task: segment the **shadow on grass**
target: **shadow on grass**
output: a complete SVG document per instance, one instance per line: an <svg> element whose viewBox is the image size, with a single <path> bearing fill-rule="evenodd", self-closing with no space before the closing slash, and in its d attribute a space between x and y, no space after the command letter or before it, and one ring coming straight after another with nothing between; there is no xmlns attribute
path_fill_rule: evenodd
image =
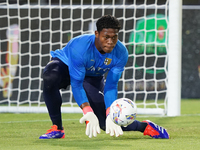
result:
<svg viewBox="0 0 200 150"><path fill-rule="evenodd" d="M77 149L113 149L111 148L116 147L119 149L123 149L126 147L132 147L132 142L137 140L141 140L143 138L146 140L150 140L152 139L147 137L141 136L132 137L134 136L124 136L124 135L120 137L111 137L108 135L106 135L106 138L104 137L89 138L85 136L84 135L82 139L77 139L74 137L72 137L68 139L67 138L63 139L57 139L39 140L39 139L35 141L35 143L42 144L44 144L51 147L62 147L68 149L66 148Z"/></svg>

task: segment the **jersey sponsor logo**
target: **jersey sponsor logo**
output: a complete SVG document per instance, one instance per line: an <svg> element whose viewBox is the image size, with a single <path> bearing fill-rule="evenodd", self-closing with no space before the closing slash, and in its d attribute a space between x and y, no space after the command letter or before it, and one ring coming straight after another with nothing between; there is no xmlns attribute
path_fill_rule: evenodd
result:
<svg viewBox="0 0 200 150"><path fill-rule="evenodd" d="M104 62L105 65L109 65L111 63L112 59L108 58L106 58Z"/></svg>
<svg viewBox="0 0 200 150"><path fill-rule="evenodd" d="M91 68L86 68L86 69L91 71L95 71L95 67L93 66L89 67Z"/></svg>
<svg viewBox="0 0 200 150"><path fill-rule="evenodd" d="M92 72L96 71L96 74L101 74L99 73L103 71L104 72L106 72L110 70L110 68L102 68L100 67L96 68L93 66L89 67L91 68L86 68L87 70Z"/></svg>

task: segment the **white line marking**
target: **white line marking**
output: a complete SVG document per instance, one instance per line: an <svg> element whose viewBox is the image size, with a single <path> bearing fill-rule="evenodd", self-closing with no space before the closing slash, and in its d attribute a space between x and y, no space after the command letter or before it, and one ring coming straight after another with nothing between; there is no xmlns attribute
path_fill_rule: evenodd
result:
<svg viewBox="0 0 200 150"><path fill-rule="evenodd" d="M3 123L1 124L6 123L26 123L39 122L49 122L52 120L48 119L50 120L33 120L19 121L12 121L4 122L0 122L0 124ZM80 120L78 119L61 119L64 121L69 121L76 120Z"/></svg>
<svg viewBox="0 0 200 150"><path fill-rule="evenodd" d="M49 120L33 120L19 121L12 121L4 122L0 122L0 124L4 124L15 123L25 123L40 122L51 122L50 118ZM141 118L156 117L169 117L167 116L156 116L151 115L147 116L137 116L136 119L137 121L137 118ZM178 117L193 116L200 116L200 114L184 114L180 116L176 116ZM64 121L74 121L72 120L77 121L80 119L61 119Z"/></svg>
<svg viewBox="0 0 200 150"><path fill-rule="evenodd" d="M171 118L169 116L165 116L155 115L151 115L147 116L146 114L145 116L141 115L143 116L138 116L135 118L143 118L147 117L145 118L152 117L168 117ZM200 116L200 114L183 114L180 116L171 116L174 117L179 117L192 116Z"/></svg>

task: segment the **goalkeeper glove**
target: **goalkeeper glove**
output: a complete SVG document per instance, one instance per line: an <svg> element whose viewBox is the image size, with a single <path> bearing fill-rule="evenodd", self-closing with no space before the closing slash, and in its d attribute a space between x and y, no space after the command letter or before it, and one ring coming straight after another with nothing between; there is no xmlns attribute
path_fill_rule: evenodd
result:
<svg viewBox="0 0 200 150"><path fill-rule="evenodd" d="M106 110L107 117L106 120L106 133L109 134L110 132L110 136L114 136L115 133L116 137L120 136L118 135L123 135L123 132L121 126L118 125L113 122L110 117L109 113L110 107Z"/></svg>
<svg viewBox="0 0 200 150"><path fill-rule="evenodd" d="M83 110L84 116L80 119L80 123L82 123L86 122L86 132L85 132L88 137L89 135L89 138L92 138L92 136L96 137L98 132L99 134L100 132L100 130L98 118L97 118L92 109L90 106L87 106L83 108Z"/></svg>

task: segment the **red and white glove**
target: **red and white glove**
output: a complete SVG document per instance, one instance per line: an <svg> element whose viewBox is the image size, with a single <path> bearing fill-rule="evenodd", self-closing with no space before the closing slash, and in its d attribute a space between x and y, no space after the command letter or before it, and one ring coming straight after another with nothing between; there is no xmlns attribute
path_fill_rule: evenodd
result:
<svg viewBox="0 0 200 150"><path fill-rule="evenodd" d="M107 115L106 122L106 134L109 134L110 132L110 136L114 136L115 135L116 137L120 137L118 136L123 135L123 132L121 126L118 125L114 123L111 119L109 114L110 110L110 106L108 109L107 107L106 114Z"/></svg>
<svg viewBox="0 0 200 150"><path fill-rule="evenodd" d="M89 138L92 138L92 136L96 137L98 132L99 135L100 131L99 123L98 119L94 113L91 107L89 106L87 106L83 108L83 110L84 116L80 119L80 123L85 123L86 121L86 132L85 132L88 137L89 135Z"/></svg>

